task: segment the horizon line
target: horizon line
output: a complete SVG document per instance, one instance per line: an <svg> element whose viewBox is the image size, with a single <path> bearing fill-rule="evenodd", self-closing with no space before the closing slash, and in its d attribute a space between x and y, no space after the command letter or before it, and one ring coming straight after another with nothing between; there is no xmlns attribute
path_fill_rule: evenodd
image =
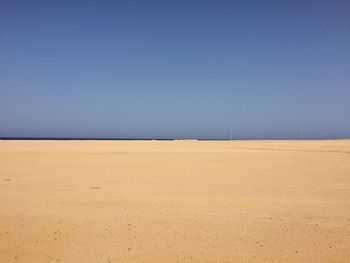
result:
<svg viewBox="0 0 350 263"><path fill-rule="evenodd" d="M166 141L185 140L208 141L238 141L242 140L246 141L251 140L251 141L262 140L273 140L277 141L282 140L289 140L300 141L307 140L305 141L318 140L349 140L350 138L325 138L321 139L311 138L306 138L302 139L296 138L287 138L281 139L275 138L249 138L251 139L245 138L239 138L233 139L227 138L223 139L217 138L146 138L128 137L124 137L119 138L115 137L107 137L103 138L99 137L0 137L0 140L108 140L131 141L140 141L142 140L151 141L155 140L160 141Z"/></svg>

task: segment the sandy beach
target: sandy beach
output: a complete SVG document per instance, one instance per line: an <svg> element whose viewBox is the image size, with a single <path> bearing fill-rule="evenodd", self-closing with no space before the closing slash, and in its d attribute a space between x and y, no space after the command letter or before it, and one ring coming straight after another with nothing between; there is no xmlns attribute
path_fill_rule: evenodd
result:
<svg viewBox="0 0 350 263"><path fill-rule="evenodd" d="M0 144L0 262L74 262L100 262L104 263L127 262L335 262L350 262L350 140L300 141L11 141L2 140Z"/></svg>

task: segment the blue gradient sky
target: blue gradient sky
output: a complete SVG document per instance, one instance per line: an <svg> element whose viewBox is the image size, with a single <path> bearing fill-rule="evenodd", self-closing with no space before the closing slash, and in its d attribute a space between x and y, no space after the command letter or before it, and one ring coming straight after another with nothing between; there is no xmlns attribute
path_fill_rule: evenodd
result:
<svg viewBox="0 0 350 263"><path fill-rule="evenodd" d="M303 122L305 138L350 138L350 1L126 1L0 1L0 136L67 137L201 138L229 138L231 123L233 127L233 137L238 139L299 138L299 124Z"/></svg>

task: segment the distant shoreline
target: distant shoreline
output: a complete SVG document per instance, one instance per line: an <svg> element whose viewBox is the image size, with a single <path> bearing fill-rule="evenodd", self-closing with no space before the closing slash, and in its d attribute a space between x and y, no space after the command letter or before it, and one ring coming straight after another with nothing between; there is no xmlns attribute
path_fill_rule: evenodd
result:
<svg viewBox="0 0 350 263"><path fill-rule="evenodd" d="M221 139L205 138L199 139L187 138L189 139L183 138L104 138L86 137L82 138L70 137L0 137L0 140L31 140L35 141L39 140L70 141L86 141L90 140L97 141L231 141L230 139ZM232 141L265 141L263 140L274 141L284 141L282 140L302 141L297 138L275 138L277 139L269 138L256 138L252 139L232 139ZM324 140L350 140L350 138L308 138L303 141Z"/></svg>

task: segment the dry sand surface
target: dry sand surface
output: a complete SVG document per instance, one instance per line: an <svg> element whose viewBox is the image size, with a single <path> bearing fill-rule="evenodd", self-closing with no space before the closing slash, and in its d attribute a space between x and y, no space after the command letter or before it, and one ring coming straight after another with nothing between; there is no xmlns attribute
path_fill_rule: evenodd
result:
<svg viewBox="0 0 350 263"><path fill-rule="evenodd" d="M350 140L333 141L125 141L0 141L0 262L74 262L101 262L105 263L126 262L334 262L350 262Z"/></svg>

